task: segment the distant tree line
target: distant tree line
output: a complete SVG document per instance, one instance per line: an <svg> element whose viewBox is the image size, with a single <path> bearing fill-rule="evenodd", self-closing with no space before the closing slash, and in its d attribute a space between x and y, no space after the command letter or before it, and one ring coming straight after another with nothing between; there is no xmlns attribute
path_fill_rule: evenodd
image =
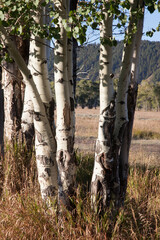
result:
<svg viewBox="0 0 160 240"><path fill-rule="evenodd" d="M137 109L153 110L151 109L159 110L160 100L160 53L160 42L142 41L141 45L141 49L139 71L139 76L138 81L140 85L139 89L137 105ZM83 47L79 47L78 52L77 66L78 64L77 78L76 103L83 108L86 107L91 108L99 106L99 78L98 74L99 70L99 44L90 44ZM119 75L122 53L123 46L123 42L121 40L113 50L113 63L114 83L115 87Z"/></svg>
<svg viewBox="0 0 160 240"><path fill-rule="evenodd" d="M143 80L148 78L149 77L150 77L153 73L156 81L160 81L160 42L141 41L141 46L140 56L139 75L139 83ZM89 45L82 47L81 46L78 50L78 57L77 61L78 69L78 80L84 79L88 79L92 81L97 81L99 77L98 75L99 67L99 44L89 44ZM117 77L119 76L122 55L123 45L123 41L119 41L116 47L113 47L113 72L116 78Z"/></svg>
<svg viewBox="0 0 160 240"><path fill-rule="evenodd" d="M153 110L160 111L160 82L156 81L148 80L143 80L140 84L139 86L137 102L137 110L141 110L142 109L148 111ZM82 107L83 108L87 107L90 108L95 108L100 105L99 104L99 86L98 81L93 82L90 80L79 80L77 84L76 97L76 103L77 105ZM115 89L117 80L116 78L114 83Z"/></svg>
<svg viewBox="0 0 160 240"><path fill-rule="evenodd" d="M160 82L160 42L141 41L141 46L140 60L139 71L139 76L138 81L140 85L139 89L137 105L137 109L153 110L152 109L159 111L160 109L159 104L160 106ZM92 108L99 106L99 48L99 44L90 44L78 48L77 53L77 67L78 65L77 74L76 103L77 106ZM123 42L121 40L113 50L113 69L114 77L113 79L115 87L119 76L120 67L122 55L123 46ZM51 84L54 95L53 72L53 67L52 63L54 57L52 52L48 66L49 70Z"/></svg>

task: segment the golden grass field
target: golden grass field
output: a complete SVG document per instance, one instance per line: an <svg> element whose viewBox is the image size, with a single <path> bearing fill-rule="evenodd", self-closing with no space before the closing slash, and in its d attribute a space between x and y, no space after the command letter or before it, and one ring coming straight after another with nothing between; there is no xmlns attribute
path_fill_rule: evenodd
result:
<svg viewBox="0 0 160 240"><path fill-rule="evenodd" d="M160 165L160 112L154 112L136 111L133 129L133 138L130 151L130 163L137 163L153 165ZM97 136L99 108L95 109L91 109L85 108L86 109L78 108L76 110L76 136L75 147L81 151L92 153L94 153L95 141Z"/></svg>
<svg viewBox="0 0 160 240"><path fill-rule="evenodd" d="M57 207L51 212L46 204L42 201L37 177L36 163L34 154L26 152L25 148L18 145L13 147L8 146L6 150L5 158L2 162L5 177L4 186L0 185L1 190L3 186L3 193L0 197L0 240L160 240L160 140L159 136L160 130L160 113L154 112L136 112L133 134L133 140L130 153L130 164L126 197L124 208L120 209L116 217L113 217L109 209L101 216L91 209L89 188L91 179L94 159L94 145L97 134L98 116L98 109L82 109L78 108L76 111L76 142L75 146L77 149L77 183L76 194L72 200L75 205L73 212L68 211L64 206L62 210L60 217L57 213ZM0 184L2 179L0 177Z"/></svg>
<svg viewBox="0 0 160 240"><path fill-rule="evenodd" d="M83 108L77 108L76 111L76 136L85 137L97 137L98 118L99 112L99 108L95 109L90 109L86 108L82 109ZM138 130L143 131L151 131L160 134L160 112L152 112L136 111L135 116L133 132Z"/></svg>

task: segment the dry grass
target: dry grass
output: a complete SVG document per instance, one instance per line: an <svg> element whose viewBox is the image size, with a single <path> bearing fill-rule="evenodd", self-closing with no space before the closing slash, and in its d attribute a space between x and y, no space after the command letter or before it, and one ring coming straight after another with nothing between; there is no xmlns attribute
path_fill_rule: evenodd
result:
<svg viewBox="0 0 160 240"><path fill-rule="evenodd" d="M77 179L78 185L75 198L73 200L75 204L75 208L72 213L63 208L62 213L60 218L58 218L56 210L51 213L47 206L42 202L37 184L32 182L33 187L31 189L29 185L22 185L22 189L18 192L5 194L0 198L0 239L5 240L17 240L21 239L26 240L64 240L62 239L71 240L89 240L94 240L113 239L117 240L144 239L158 240L160 237L160 169L134 166L135 167L130 168L127 193L124 210L122 208L116 218L111 218L110 209L103 216L99 216L93 212L90 206L90 195L88 191L93 167L93 156L88 156L78 155L79 167L78 165ZM30 179L32 179L33 170L30 173Z"/></svg>
<svg viewBox="0 0 160 240"><path fill-rule="evenodd" d="M147 112L137 111L135 114L135 119L133 129L133 138L131 146L130 163L134 164L136 162L140 164L160 165L160 112ZM81 151L87 152L94 153L95 142L97 135L98 120L99 108L95 109L91 109L84 108L86 109L76 108L76 142L75 146Z"/></svg>
<svg viewBox="0 0 160 240"><path fill-rule="evenodd" d="M158 112L143 112L139 111L141 112L136 112L135 117L134 125L133 130L133 137L135 134L135 137L139 135L141 135L142 136L138 138L147 139L160 139L160 113Z"/></svg>
<svg viewBox="0 0 160 240"><path fill-rule="evenodd" d="M138 138L145 139L146 139L147 134L145 134L146 133L148 133L148 139L153 139L154 137L154 132L155 134L155 139L160 139L160 112L150 112L136 111L135 116L133 131L133 135L137 132L138 135L138 131L142 136ZM98 117L99 112L99 108L95 109L91 109L85 108L86 109L77 108L76 111L76 136L79 137L97 137ZM143 132L144 133L144 137L143 134Z"/></svg>
<svg viewBox="0 0 160 240"><path fill-rule="evenodd" d="M9 145L6 151L6 157L3 163L3 169L5 173L5 182L2 196L0 198L0 240L64 240L107 240L111 239L116 240L136 240L145 239L156 240L160 239L160 169L158 163L156 168L155 165L157 156L146 146L151 146L151 139L149 145L143 145L138 148L140 140L136 140L137 144L134 144L131 149L130 160L132 164L129 170L128 185L125 206L119 213L116 218L111 218L110 209L103 216L99 216L93 212L90 206L90 195L89 191L94 159L93 154L87 155L77 154L78 165L77 176L77 180L78 186L76 190L76 195L73 199L76 208L71 212L67 211L64 206L61 217L58 217L56 210L51 212L48 208L42 201L40 195L39 186L37 183L37 175L34 155L27 153L24 147L18 146L11 148ZM92 135L95 139L97 133L98 115L98 109L88 110L77 109L77 124L78 128L76 134L82 141L85 146ZM142 121L146 124L144 131L150 130L150 126L155 124L154 131L158 133L158 126L160 119L160 113L145 113L137 112L134 128L142 130L139 126L143 127ZM152 144L155 148L155 140L152 140ZM156 154L159 154L158 145ZM145 122L141 118L146 118ZM95 114L92 116L88 115Z"/></svg>
<svg viewBox="0 0 160 240"><path fill-rule="evenodd" d="M98 113L97 109L83 109L77 108L76 111L76 137L82 137L80 138L87 137L97 137L98 121Z"/></svg>

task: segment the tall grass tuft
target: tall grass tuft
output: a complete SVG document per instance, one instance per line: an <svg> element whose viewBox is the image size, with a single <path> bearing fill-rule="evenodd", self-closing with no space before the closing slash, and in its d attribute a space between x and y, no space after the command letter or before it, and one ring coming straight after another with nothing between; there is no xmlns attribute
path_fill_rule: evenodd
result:
<svg viewBox="0 0 160 240"><path fill-rule="evenodd" d="M5 154L6 158L4 162L5 176L6 174L3 192L8 192L8 194L3 194L0 200L0 239L5 240L17 240L21 239L26 240L30 239L35 240L59 240L63 239L70 240L89 240L93 239L97 240L106 239L124 240L135 239L150 239L156 240L160 239L160 168L150 168L146 166L132 166L129 171L127 195L124 208L120 209L118 216L112 218L109 208L101 217L90 208L90 199L89 186L91 178L93 166L93 155L86 156L81 154L77 154L77 159L78 163L76 196L72 198L75 208L72 212L68 211L63 205L60 217L59 217L56 210L51 212L47 205L41 199L36 173L35 160L33 155L29 156L31 160L28 164L29 153L26 153L24 147L17 146L13 149L8 147Z"/></svg>
<svg viewBox="0 0 160 240"><path fill-rule="evenodd" d="M134 129L133 132L133 139L146 139L144 140L156 139L160 140L160 133L155 132L151 131L143 130L138 130Z"/></svg>
<svg viewBox="0 0 160 240"><path fill-rule="evenodd" d="M16 143L14 145L7 143L5 147L5 156L3 160L4 181L3 186L4 184L3 191L3 195L5 194L10 195L18 192L19 193L25 188L34 188L35 184L37 184L37 174L36 163L34 153L34 151L28 150L26 149L25 145L20 144Z"/></svg>

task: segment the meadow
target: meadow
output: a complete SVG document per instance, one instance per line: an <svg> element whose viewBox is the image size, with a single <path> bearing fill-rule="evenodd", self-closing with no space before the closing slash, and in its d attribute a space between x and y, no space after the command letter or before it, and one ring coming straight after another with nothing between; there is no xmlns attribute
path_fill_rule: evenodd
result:
<svg viewBox="0 0 160 240"><path fill-rule="evenodd" d="M130 152L130 164L137 164L137 163L156 166L160 164L160 112L154 112L136 111L135 116L133 130L132 142ZM94 151L97 134L98 120L99 108L95 109L91 109L85 108L86 109L76 108L76 136L75 147L81 152L89 153L93 153Z"/></svg>
<svg viewBox="0 0 160 240"><path fill-rule="evenodd" d="M27 152L24 147L18 146L11 147L7 146L5 159L2 164L5 175L5 179L3 187L3 193L0 199L0 240L17 240L21 239L32 240L52 240L56 239L75 240L102 240L107 239L124 240L135 239L139 240L144 239L151 239L156 240L160 239L160 136L160 113L156 112L136 112L133 133L133 139L130 154L130 166L128 180L128 185L125 205L116 217L111 217L111 213L109 208L103 215L99 216L98 213L93 212L90 206L90 198L89 187L92 173L94 157L94 146L97 135L98 117L98 109L82 109L78 108L76 111L76 142L75 144L77 155L78 166L77 171L77 181L76 196L72 199L75 205L75 209L70 213L64 206L62 210L61 218L59 219L56 208L52 212L42 201L40 195L39 186L37 180L37 174L34 154ZM1 174L1 181L4 176Z"/></svg>

